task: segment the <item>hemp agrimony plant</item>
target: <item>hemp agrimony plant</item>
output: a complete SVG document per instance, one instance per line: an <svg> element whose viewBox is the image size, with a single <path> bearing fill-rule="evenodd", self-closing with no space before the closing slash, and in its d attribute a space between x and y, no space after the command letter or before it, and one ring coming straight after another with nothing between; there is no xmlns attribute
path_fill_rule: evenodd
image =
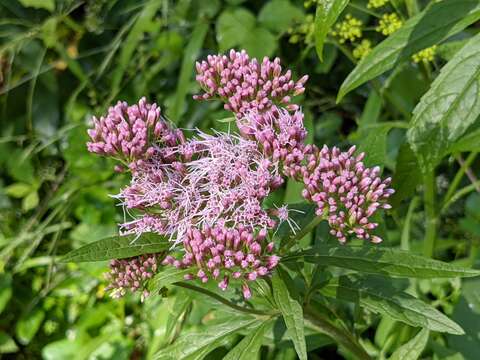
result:
<svg viewBox="0 0 480 360"><path fill-rule="evenodd" d="M196 301L213 301L219 306L218 313L229 312L201 333L172 334L171 341L156 354L156 358L202 358L214 349L242 337L224 358L231 359L247 358L247 354L256 354L272 333L275 341L291 341L299 358L306 359L308 350L315 346L308 337L318 333L326 335L325 341L336 342L347 356L364 359L370 358L367 347L358 340L355 324L348 324L338 309L339 303L346 301L370 312L383 314L414 327L460 335L463 329L438 310L392 285L392 277L433 278L479 275L477 271L462 268L379 245L382 241L382 211L391 209L388 199L393 193L390 177L382 177L380 166L369 167L363 163L368 154L357 152L355 146L346 149L308 144L302 109L293 99L304 92L308 76L297 79L290 70L284 71L278 58L259 61L246 53L232 50L226 55L212 55L196 65L196 80L204 92L193 97L199 101L221 101L232 114L232 131L225 133L212 129L211 133L175 128L162 114L160 107L144 98L132 105L121 101L109 108L106 115L94 119L87 146L90 152L117 160L114 170L130 175L130 182L115 195L124 212L124 220L119 226L119 236L98 241L73 251L65 257L65 261L91 261L110 260L109 291L113 297L121 297L130 292L140 294L142 301L184 288L187 295ZM302 184L303 203L288 205L275 203L271 200L288 178ZM313 246L301 239L317 231L319 225L328 227L327 237Z"/></svg>

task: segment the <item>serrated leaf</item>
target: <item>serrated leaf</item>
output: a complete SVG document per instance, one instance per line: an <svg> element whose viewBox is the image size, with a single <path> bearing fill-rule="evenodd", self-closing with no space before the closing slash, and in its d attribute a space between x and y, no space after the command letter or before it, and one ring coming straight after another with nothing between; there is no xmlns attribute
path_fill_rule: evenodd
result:
<svg viewBox="0 0 480 360"><path fill-rule="evenodd" d="M232 336L234 336L239 331L255 324L258 320L251 317L239 317L224 320L216 324L205 327L202 331L196 331L188 332L183 335L173 344L164 348L155 354L153 359L158 360L196 360L202 359L210 352L221 345Z"/></svg>
<svg viewBox="0 0 480 360"><path fill-rule="evenodd" d="M236 46L242 44L248 35L249 31L255 27L256 20L254 15L249 11L243 8L239 7L234 9L227 9L221 13L217 20L216 27L216 35L220 50L223 51Z"/></svg>
<svg viewBox="0 0 480 360"><path fill-rule="evenodd" d="M440 42L459 32L480 18L480 3L476 0L445 0L440 2L434 2L420 13L408 20L402 27L379 44L364 58L359 62L343 83L338 93L337 102L341 101L346 94L359 86L391 69L396 65L410 58L415 53Z"/></svg>
<svg viewBox="0 0 480 360"><path fill-rule="evenodd" d="M375 274L402 277L425 278L472 277L480 275L480 271L478 270L463 268L447 263L415 255L409 252L396 249L368 245L362 246L322 245L311 249L287 256L282 259L283 262L294 261L298 259L303 259L308 262L318 264L322 266L332 266L354 270L369 274Z"/></svg>
<svg viewBox="0 0 480 360"><path fill-rule="evenodd" d="M286 281L291 282L288 273L278 267L272 278L273 296L278 307L281 312L289 335L293 343L298 356L302 360L307 360L307 354L304 330L303 308L299 301L289 293L295 289L291 286L287 286Z"/></svg>
<svg viewBox="0 0 480 360"><path fill-rule="evenodd" d="M60 260L63 262L77 262L100 261L126 258L141 255L161 252L167 250L171 245L167 238L163 236L151 233L145 233L138 237L136 235L120 236L115 236L106 238L86 245L67 254Z"/></svg>
<svg viewBox="0 0 480 360"><path fill-rule="evenodd" d="M428 341L429 335L429 330L423 328L417 335L405 344L398 348L392 355L388 360L415 360L419 359Z"/></svg>
<svg viewBox="0 0 480 360"><path fill-rule="evenodd" d="M269 320L260 324L256 329L252 330L222 359L225 360L249 360L256 359L259 351L261 347L264 340L264 336L270 325Z"/></svg>
<svg viewBox="0 0 480 360"><path fill-rule="evenodd" d="M407 134L407 138L418 158L422 169L429 171L433 169L447 152L448 148L453 145L456 140L460 138L480 114L480 101L478 101L478 95L480 83L480 33L474 37L441 69L440 73L414 110L411 127Z"/></svg>
<svg viewBox="0 0 480 360"><path fill-rule="evenodd" d="M162 288L172 284L176 282L183 281L185 276L193 271L190 269L178 269L174 267L165 267L158 272L149 283L149 290L153 292L154 291L158 291Z"/></svg>
<svg viewBox="0 0 480 360"><path fill-rule="evenodd" d="M360 278L353 276L341 276L330 283L321 290L322 294L339 299L357 303L369 310L378 313L387 315L394 319L415 327L420 327L427 328L433 331L444 332L460 335L464 333L460 326L436 309L420 300L406 293L396 290L387 279L371 278Z"/></svg>
<svg viewBox="0 0 480 360"><path fill-rule="evenodd" d="M317 54L319 58L323 61L323 47L328 33L330 29L349 2L349 0L324 0L317 2L317 4L314 27L315 27L315 45Z"/></svg>

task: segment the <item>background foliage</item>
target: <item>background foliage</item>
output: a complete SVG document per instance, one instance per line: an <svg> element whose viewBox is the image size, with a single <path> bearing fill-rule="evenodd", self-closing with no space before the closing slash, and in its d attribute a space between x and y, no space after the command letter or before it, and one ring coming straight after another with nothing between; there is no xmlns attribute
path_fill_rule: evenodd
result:
<svg viewBox="0 0 480 360"><path fill-rule="evenodd" d="M298 75L310 74L302 105L311 142L345 147L352 142L368 153L368 165L381 165L385 173L392 174L395 189L394 208L383 220L384 248L399 248L468 268L479 268L480 222L479 114L480 44L477 22L480 18L479 0L391 0L381 8L369 7L366 0L273 1L114 0L0 0L0 351L8 359L148 359L169 357L182 358L221 358L231 350L230 359L295 359L297 352L313 358L351 358L350 353L312 326L297 326L297 302L283 285L288 273L279 272L272 280L275 299L284 314L287 327L302 329L297 333L286 333L281 321L273 320L259 325L231 313L227 307L217 312L218 302L171 285L179 276L165 271L153 286L161 295L150 297L143 306L135 295L114 301L104 292L106 262L60 263L59 255L115 233L123 215L111 197L127 179L113 174L111 164L86 152L86 130L91 116L103 113L109 105L120 99L133 102L144 95L160 104L164 112L178 127L227 130L232 124L215 120L229 117L219 103L195 103L190 97L199 90L194 78L194 61L231 48L245 48L251 56L277 56ZM427 279L389 281L369 275L354 276L344 271L325 272L323 266L345 261L351 254L331 250L323 260L313 253L304 268L308 297L318 293L335 301L335 307L323 310L342 319L339 324L360 341L371 357L399 359L476 359L480 345L480 280L421 276ZM313 234L302 239L301 245L329 243L328 231L321 223ZM384 15L395 13L401 27L387 36L378 28ZM279 194L287 204L300 202L299 185L291 182ZM350 16L362 21L362 33L352 35L352 24L343 29L335 27ZM432 305L427 309L419 308L414 296ZM349 268L366 273L367 264ZM435 309L453 319L458 325L446 321ZM418 53L428 47L433 55ZM405 288L411 296L396 294ZM305 336L305 349L299 345ZM184 331L191 335L177 338ZM235 315L235 322L225 321Z"/></svg>

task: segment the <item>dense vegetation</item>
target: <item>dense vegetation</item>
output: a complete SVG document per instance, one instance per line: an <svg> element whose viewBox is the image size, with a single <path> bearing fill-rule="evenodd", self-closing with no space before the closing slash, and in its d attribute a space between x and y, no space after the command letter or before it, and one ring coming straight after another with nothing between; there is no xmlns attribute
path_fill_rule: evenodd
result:
<svg viewBox="0 0 480 360"><path fill-rule="evenodd" d="M480 120L479 89L480 81L480 0L282 0L258 1L236 0L183 1L155 0L0 0L0 353L2 358L23 359L297 359L373 358L386 359L477 359L480 346L480 263ZM265 207L284 203L302 211L290 213L302 230L293 233L284 223L271 236L283 252L281 263L272 274L254 283L251 299L244 300L235 286L222 293L215 284L184 280L185 271L163 266L149 284L150 295L142 303L140 293L112 299L104 274L111 259L168 251L170 243L148 239L118 239L118 224L125 220L115 195L130 182L130 174L114 172L114 160L89 154L86 145L93 119L119 100L134 104L143 96L159 105L164 116L177 128L237 133L235 118L217 101L194 101L191 95L203 93L195 79L196 63L209 55L228 52L230 48L246 50L251 58L280 57L284 69L291 69L295 81L308 74L305 92L294 99L301 107L308 136L305 142L348 150L352 144L365 154L365 167L380 166L383 178L390 176L395 193L390 199L391 209L375 215L382 244L371 244L355 238L342 246L302 197L303 182L291 178L265 201ZM137 240L142 244L140 252L131 248Z"/></svg>

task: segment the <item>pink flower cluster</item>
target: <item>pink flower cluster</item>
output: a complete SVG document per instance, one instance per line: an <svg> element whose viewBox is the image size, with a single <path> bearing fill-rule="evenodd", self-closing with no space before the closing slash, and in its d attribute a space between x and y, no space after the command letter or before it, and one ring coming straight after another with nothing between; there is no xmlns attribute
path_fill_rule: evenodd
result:
<svg viewBox="0 0 480 360"><path fill-rule="evenodd" d="M299 226L289 218L286 206L273 209L264 209L264 200L284 182L283 175L304 182L303 196L317 205L317 214L328 221L333 236L343 243L351 236L378 243L382 240L372 232L379 225L371 219L379 208L388 209L387 201L393 190L389 188L390 179L381 180L379 167L367 168L362 161L364 154L354 156L355 146L346 152L304 144L308 132L304 128L302 111L292 101L292 97L303 93L307 75L295 82L289 69L283 74L279 58L272 61L266 58L261 62L249 58L245 51L237 52L231 50L229 56L213 55L197 65L197 80L206 93L194 97L199 100L220 99L225 102L225 108L235 114L240 136L222 133L206 134L199 131L188 142L181 131L173 128L161 117L159 107L142 98L137 105L129 106L122 101L109 109L106 117L94 118L95 128L88 131L92 141L87 144L89 151L119 159L132 170L132 181L116 196L123 206L126 219L120 226L120 234L141 234L151 232L168 236L173 244L172 253L161 264L192 270L185 279L214 280L223 291L236 280L241 283L244 298L252 296L248 282L270 274L279 261L270 232L281 222L286 222L294 229ZM109 277L116 296L122 296L128 290L141 290L146 297L145 283L157 269L157 255L143 255L133 258L113 261Z"/></svg>
<svg viewBox="0 0 480 360"><path fill-rule="evenodd" d="M245 114L252 110L264 112L269 110L273 105L281 105L290 110L295 110L299 107L291 102L291 97L301 94L305 91L304 85L308 78L306 75L296 82L292 80L292 75L290 69L282 74L282 69L279 57L271 61L266 56L260 64L255 58L251 60L245 50L238 52L230 50L229 56L223 55L209 55L206 60L196 64L197 75L196 79L205 92L201 95L197 95L193 98L200 100L208 100L214 98L221 98L225 103L224 108L238 114Z"/></svg>
<svg viewBox="0 0 480 360"><path fill-rule="evenodd" d="M107 115L99 118L93 117L94 128L87 131L92 140L86 144L89 151L105 156L110 156L122 161L126 164L133 168L143 160L148 158L154 154L156 145L170 146L174 146L185 140L180 130L173 130L170 126L161 116L159 107L155 104L148 104L144 96L137 104L130 106L125 102L118 102L116 105L109 108Z"/></svg>
<svg viewBox="0 0 480 360"><path fill-rule="evenodd" d="M235 228L228 228L220 221L212 227L205 225L200 229L189 229L183 242L185 251L182 259L178 260L171 256L165 258L162 264L169 264L179 268L198 268L198 272L185 275L186 280L197 278L206 283L210 278L219 281L218 287L225 291L231 278L243 280L243 295L247 299L252 295L246 281L254 281L259 277L268 275L279 262L279 257L272 254L274 247L274 242L267 242L267 232L264 228L255 233L248 227L241 225Z"/></svg>
<svg viewBox="0 0 480 360"><path fill-rule="evenodd" d="M142 291L142 300L150 294L146 288L146 282L153 277L157 270L157 255L153 254L149 255L143 255L135 257L117 260L117 259L112 260L110 264L110 272L106 274L106 278L110 281L110 283L105 290L112 290L112 297L121 297L125 295L127 290L134 291Z"/></svg>
<svg viewBox="0 0 480 360"><path fill-rule="evenodd" d="M379 208L388 209L392 208L386 201L395 191L388 187L391 181L390 177L384 180L379 177L380 167L366 168L362 161L365 156L364 152L354 157L355 145L346 152L342 152L337 148L330 149L325 145L321 150L314 146L308 148L309 153L306 157L306 164L301 169L300 174L305 185L302 195L317 205L317 215L326 217L331 229L331 234L337 237L340 242L345 243L348 236L354 236L361 239L367 239L376 244L383 240L377 236L370 234L379 224L370 220Z"/></svg>

